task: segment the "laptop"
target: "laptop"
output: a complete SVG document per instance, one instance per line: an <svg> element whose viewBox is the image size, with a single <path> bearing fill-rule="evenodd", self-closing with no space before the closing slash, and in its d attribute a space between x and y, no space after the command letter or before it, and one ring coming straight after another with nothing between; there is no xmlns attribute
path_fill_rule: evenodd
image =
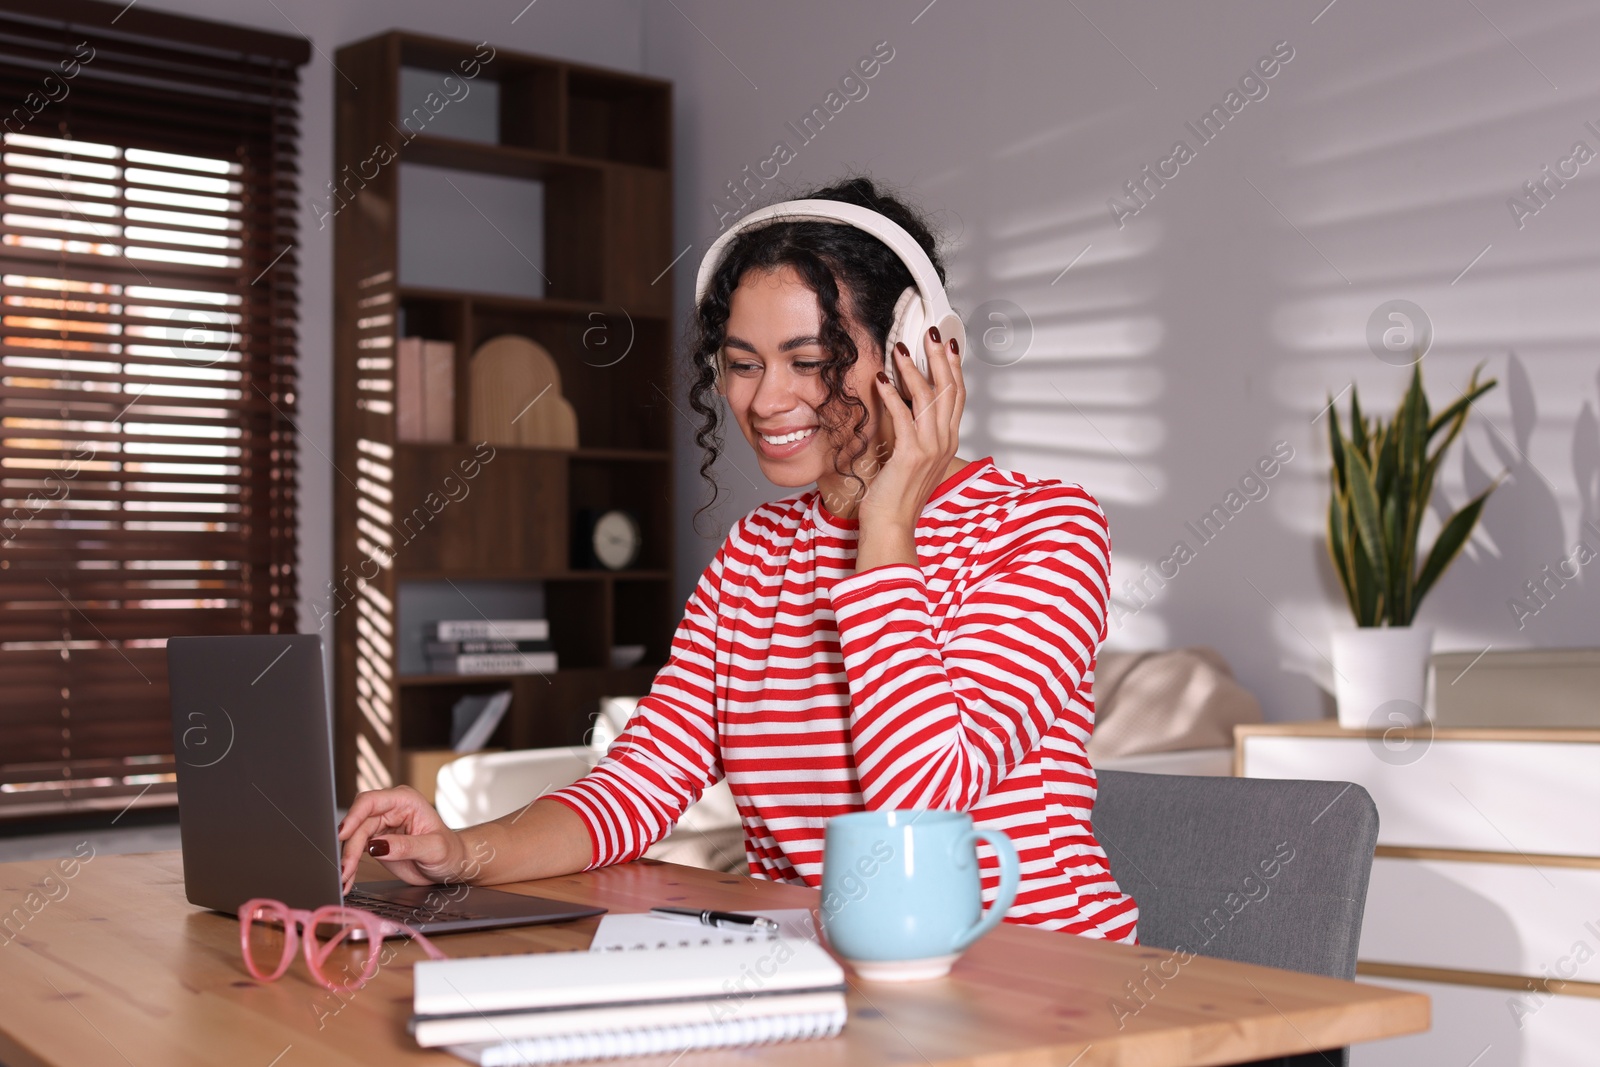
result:
<svg viewBox="0 0 1600 1067"><path fill-rule="evenodd" d="M320 634L171 638L167 650L184 879L189 903L233 915L249 898L271 898L302 909L341 904L366 909L429 934L566 921L603 914L605 909L478 887L409 885L399 880L357 883L351 895L342 895L331 721L324 685L323 652Z"/></svg>

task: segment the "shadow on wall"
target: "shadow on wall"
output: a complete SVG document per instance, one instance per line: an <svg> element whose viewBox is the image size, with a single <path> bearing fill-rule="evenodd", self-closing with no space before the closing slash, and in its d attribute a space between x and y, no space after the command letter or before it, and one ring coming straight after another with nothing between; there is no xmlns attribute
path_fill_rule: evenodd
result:
<svg viewBox="0 0 1600 1067"><path fill-rule="evenodd" d="M1299 52L1270 84L1271 94L1243 109L1175 180L1143 187L1149 203L1120 222L1106 212L1108 194L1134 204L1123 180L1169 139L1157 135L1169 110L1173 134L1194 138L1165 100L1117 104L997 146L981 175L954 172L925 198L983 205L982 227L943 219L962 248L951 271L975 350L962 451L1035 476L1081 482L1103 502L1114 530L1111 646L1149 649L1192 638L1226 606L1233 620L1216 640L1269 705L1315 712L1303 697L1273 694L1283 668L1329 685L1328 631L1349 621L1323 546L1327 485L1326 425L1315 421L1329 396L1355 380L1375 411L1393 405L1410 371L1374 357L1366 332L1373 310L1398 297L1421 303L1438 332L1424 372L1437 407L1449 401L1475 363L1487 359L1503 387L1479 404L1443 475L1435 506L1464 501L1503 469L1510 475L1489 504L1474 544L1430 597L1420 621L1437 627L1437 647L1600 644L1589 574L1553 579L1535 617L1516 618L1508 601L1570 557L1600 494L1600 441L1592 389L1597 332L1588 298L1600 259L1578 234L1596 199L1575 181L1521 234L1506 199L1583 134L1582 115L1600 115L1600 94L1575 84L1558 93L1482 20L1453 23L1423 47L1367 51L1355 65L1330 65L1328 27L1283 29ZM1239 509L1215 549L1188 528L1282 437L1294 454L1268 486L1278 502ZM1600 34L1600 13L1575 9L1541 15L1515 33L1519 45ZM1164 583L1148 579L1182 540L1199 560ZM1271 395L1251 397L1251 372L1264 368ZM1235 470L1195 460L1236 454ZM1551 456L1571 451L1571 472ZM1600 522L1588 539L1600 554Z"/></svg>
<svg viewBox="0 0 1600 1067"><path fill-rule="evenodd" d="M1158 562L1157 534L1142 538L1124 516L1147 515L1162 505L1171 481L1161 454L1172 439L1164 401L1169 387L1160 357L1169 344L1169 327L1156 307L1161 291L1156 253L1162 246L1167 225L1153 214L1117 225L1106 208L1107 193L1119 189L1114 171L1101 162L1102 174L1080 173L1065 192L1056 162L1064 152L1084 161L1118 160L1125 155L1130 107L1123 106L1063 123L994 149L995 168L961 176L967 185L955 195L946 190L924 192L926 200L997 201L983 213L982 226L967 226L959 219L939 219L961 249L951 266L950 286L966 321L972 358L967 361L968 401L961 431L962 455L993 455L998 467L1084 485L1106 509L1113 528L1113 627L1126 647L1162 647L1169 639L1160 611L1115 593L1117 583ZM1051 178L1048 191L1035 186L1044 174ZM1126 551L1148 540L1147 552Z"/></svg>
<svg viewBox="0 0 1600 1067"><path fill-rule="evenodd" d="M1522 358L1512 353L1501 378L1508 395L1512 425L1509 436L1486 420L1489 432L1477 435L1487 445L1461 448L1463 477L1468 496L1482 492L1502 470L1508 475L1486 504L1471 545L1456 565L1472 577L1441 587L1432 606L1435 616L1482 618L1490 606L1488 636L1513 643L1550 647L1592 643L1593 635L1585 635L1596 613L1595 587L1600 584L1600 429L1592 399L1586 399L1572 425L1570 453L1577 500L1575 523L1568 528L1554 477L1565 477L1559 466L1546 473L1529 458L1534 432L1539 423L1538 398ZM1436 517L1442 519L1450 503L1437 492L1433 501Z"/></svg>
<svg viewBox="0 0 1600 1067"><path fill-rule="evenodd" d="M1417 622L1435 627L1437 650L1600 645L1600 617L1593 588L1600 583L1600 441L1595 370L1600 343L1592 296L1600 268L1590 235L1600 196L1590 169L1565 183L1548 176L1580 139L1600 155L1600 135L1584 123L1600 114L1594 75L1572 64L1569 43L1600 37L1600 11L1572 7L1540 12L1510 31L1515 48L1475 14L1408 52L1325 77L1315 92L1295 101L1275 198L1302 242L1280 286L1285 297L1275 312L1275 339L1290 351L1274 374L1280 403L1311 418L1330 395L1355 380L1369 409L1389 414L1410 372L1377 354L1365 332L1369 315L1389 300L1412 300L1431 317L1434 341L1425 356L1424 379L1436 411L1459 394L1472 367L1482 361L1502 385L1478 403L1441 476L1421 541L1429 545L1441 518L1505 473L1469 546L1425 602ZM1329 623L1348 625L1321 539L1320 522L1304 527L1328 601L1281 606L1313 643L1325 639ZM1302 638L1286 629L1278 635L1279 653L1316 678L1327 674ZM1325 512L1328 453L1323 424L1304 472L1317 476L1308 494ZM1540 204L1536 219L1507 207L1514 202Z"/></svg>

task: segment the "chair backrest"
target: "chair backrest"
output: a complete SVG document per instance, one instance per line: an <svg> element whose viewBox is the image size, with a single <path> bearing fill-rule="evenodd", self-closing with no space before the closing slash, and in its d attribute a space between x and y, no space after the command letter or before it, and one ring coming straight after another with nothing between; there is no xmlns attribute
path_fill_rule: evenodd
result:
<svg viewBox="0 0 1600 1067"><path fill-rule="evenodd" d="M1119 886L1139 904L1138 938L1145 945L1347 979L1353 979L1366 895L1378 830L1378 813L1370 796L1361 786L1344 782L1225 778L1101 771L1092 822Z"/></svg>

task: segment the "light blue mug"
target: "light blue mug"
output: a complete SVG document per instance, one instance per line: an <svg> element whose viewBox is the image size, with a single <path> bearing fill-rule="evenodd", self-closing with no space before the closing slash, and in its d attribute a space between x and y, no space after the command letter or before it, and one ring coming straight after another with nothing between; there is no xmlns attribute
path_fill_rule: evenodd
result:
<svg viewBox="0 0 1600 1067"><path fill-rule="evenodd" d="M947 974L957 957L980 937L996 927L1014 901L1021 878L1016 850L1004 831L975 827L969 814L955 811L928 810L920 811L863 811L834 817L826 824L822 881L821 928L830 945L863 979L900 982L936 978ZM983 908L976 847L979 841L990 843L999 858L1000 878L997 896L986 912Z"/></svg>

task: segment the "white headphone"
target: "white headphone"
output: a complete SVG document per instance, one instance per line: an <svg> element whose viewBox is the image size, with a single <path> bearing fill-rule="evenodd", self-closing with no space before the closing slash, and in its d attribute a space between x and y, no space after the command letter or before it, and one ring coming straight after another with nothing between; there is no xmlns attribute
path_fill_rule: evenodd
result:
<svg viewBox="0 0 1600 1067"><path fill-rule="evenodd" d="M904 228L880 213L852 204L827 199L803 199L780 202L750 213L717 238L703 258L697 275L695 299L697 307L704 297L730 243L741 232L777 221L824 221L850 225L872 234L894 251L911 272L915 285L902 291L894 310L894 320L885 342L885 370L896 390L901 388L893 352L896 342L905 343L915 367L931 380L922 338L930 324L937 327L942 341L955 340L963 359L967 349L964 325L952 309L937 272L923 248ZM716 355L714 367L719 390L721 386L721 354Z"/></svg>

